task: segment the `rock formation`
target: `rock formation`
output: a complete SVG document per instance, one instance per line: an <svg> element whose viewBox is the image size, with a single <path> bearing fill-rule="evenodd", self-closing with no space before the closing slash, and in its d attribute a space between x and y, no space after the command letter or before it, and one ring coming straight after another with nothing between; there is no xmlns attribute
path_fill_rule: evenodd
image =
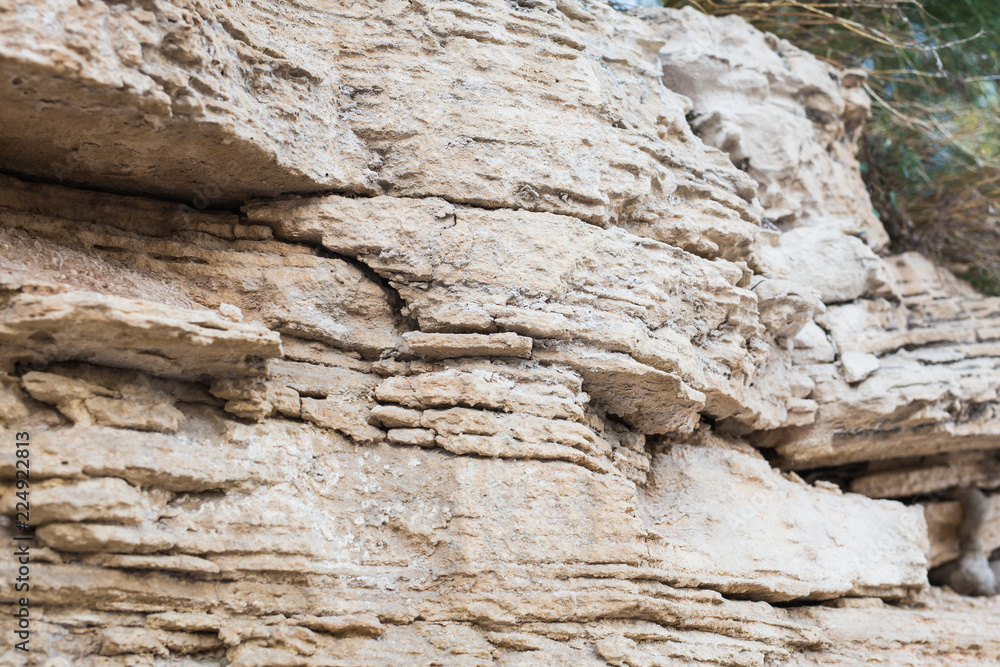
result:
<svg viewBox="0 0 1000 667"><path fill-rule="evenodd" d="M1000 659L1000 602L927 586L928 568L957 558L960 509L947 490L959 486L1000 487L1000 299L983 298L919 255L886 256L887 237L870 207L853 153L869 108L861 72L837 70L735 18L707 18L690 9L621 13L596 0L227 3L211 0L49 4L0 0L0 421L0 532L10 545L17 534L16 433L30 433L31 653L14 649L17 562L0 559L1 663L20 665L596 665L727 664L993 664ZM1000 548L999 495L982 533L985 549Z"/></svg>

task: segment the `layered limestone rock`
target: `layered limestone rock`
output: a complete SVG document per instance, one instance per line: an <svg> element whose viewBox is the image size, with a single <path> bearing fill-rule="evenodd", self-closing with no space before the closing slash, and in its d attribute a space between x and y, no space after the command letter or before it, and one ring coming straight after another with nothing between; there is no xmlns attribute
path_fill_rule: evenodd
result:
<svg viewBox="0 0 1000 667"><path fill-rule="evenodd" d="M693 137L684 118L686 102L657 83L656 44L637 21L622 20L604 3L545 0L514 6L503 0L476 2L385 2L274 6L259 2L235 7L211 0L132 7L101 2L91 6L5 6L0 55L4 155L0 166L16 173L184 199L197 205L243 202L248 196L325 190L417 197L433 196L489 208L520 208L571 215L597 224L617 223L642 229L643 234L700 252L745 259L759 214L751 179Z"/></svg>
<svg viewBox="0 0 1000 667"><path fill-rule="evenodd" d="M722 150L759 184L758 195L769 220L785 229L805 226L861 236L872 248L881 249L889 239L873 211L855 158L857 134L870 113L870 101L862 87L867 75L863 70L838 70L773 35L761 33L736 16L708 17L689 7L675 12L650 12L646 17L666 43L660 52L664 83L672 90L690 97L695 105L690 118L692 127L705 142Z"/></svg>
<svg viewBox="0 0 1000 667"><path fill-rule="evenodd" d="M864 73L835 71L785 42L755 31L738 18L710 19L688 9L676 12L648 12L646 18L667 43L661 50L665 84L693 98L692 126L706 142L721 149L758 181L766 215L785 232L763 234L770 240L759 249L759 268L765 275L807 288L826 305L790 339L785 349L776 349L752 382L748 403L753 408L751 442L772 451L779 466L801 470L835 466L832 478L871 497L922 498L965 485L995 488L996 413L998 367L994 364L998 299L979 296L946 272L915 253L883 259L871 252L885 247L885 233L873 217L853 156L857 134L869 106L860 90ZM961 514L953 502L946 513L928 505L932 565L957 556L956 527ZM781 119L785 132L761 132L761 118ZM729 423L728 427L746 435L745 425Z"/></svg>
<svg viewBox="0 0 1000 667"><path fill-rule="evenodd" d="M648 530L656 538L649 551L663 569L684 573L731 596L778 601L803 597L890 596L894 584L901 596L924 585L926 562L925 524L922 509L885 501L872 502L828 484L812 488L794 475L784 477L750 447L704 437L691 443L669 445L654 454L649 479L639 495ZM849 563L839 562L841 543L866 544Z"/></svg>
<svg viewBox="0 0 1000 667"><path fill-rule="evenodd" d="M804 369L816 382L811 397L818 405L816 424L758 434L757 445L773 446L790 467L806 468L907 457L918 457L1000 447L1000 427L997 416L999 363L995 355L1000 343L1000 330L992 321L1000 317L1000 298L980 297L922 257L910 253L883 263L897 286L898 298L871 298L829 307L820 320L840 357L834 362L803 364ZM951 483L917 492L941 491ZM898 493L887 489L885 496L900 497ZM985 469L976 479L991 474Z"/></svg>
<svg viewBox="0 0 1000 667"><path fill-rule="evenodd" d="M333 253L357 258L389 282L405 304L405 312L424 332L481 333L503 330L537 340L530 355L542 363L572 366L585 377L584 388L630 425L646 433L689 431L702 411L724 419L766 351L754 295L747 288L745 267L721 260L710 261L617 228L602 230L571 217L522 212L463 209L439 200L390 198L354 199L336 196L328 198L255 203L246 212L251 223L272 225L278 238L322 245Z"/></svg>
<svg viewBox="0 0 1000 667"><path fill-rule="evenodd" d="M946 494L958 484L996 488L996 373L991 328L997 307L915 255L882 259L883 231L871 214L852 155L867 105L857 74L838 72L739 21L665 10L629 16L584 0L180 4L0 5L0 126L0 440L31 434L31 654L4 647L0 662L44 665L490 665L801 664L994 662L1000 659L1000 605L927 586L927 568L956 557L959 508ZM15 447L0 449L0 535L18 536ZM16 562L0 559L0 632L13 637ZM762 117L787 119L794 131L779 137ZM994 511L984 541L999 545Z"/></svg>
<svg viewBox="0 0 1000 667"><path fill-rule="evenodd" d="M775 371L786 386L787 417L764 408L754 425L762 430L751 438L759 446L774 447L786 466L802 469L882 459L922 456L997 447L995 418L997 366L992 362L998 299L980 297L947 273L914 253L882 260L869 249L884 247L884 232L873 216L853 159L856 134L867 113L867 100L859 92L859 73L835 71L787 43L755 31L739 18L710 19L690 9L674 12L651 12L646 17L667 43L661 50L665 84L693 98L693 127L707 142L724 150L761 184L760 196L769 217L788 231L768 235L771 240L760 249L760 270L769 277L791 281L812 291L827 306L791 340L791 351L777 350L755 381L774 403ZM764 117L785 119L786 132L761 132Z"/></svg>

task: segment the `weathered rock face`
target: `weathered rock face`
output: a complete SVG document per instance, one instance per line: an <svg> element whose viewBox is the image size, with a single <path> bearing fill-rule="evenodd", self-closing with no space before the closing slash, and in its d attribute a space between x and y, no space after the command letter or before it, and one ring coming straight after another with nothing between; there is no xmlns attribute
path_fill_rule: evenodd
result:
<svg viewBox="0 0 1000 667"><path fill-rule="evenodd" d="M692 127L707 143L724 151L759 184L759 197L769 219L785 228L808 226L860 235L878 250L888 243L887 235L874 214L854 156L858 133L870 110L870 102L862 87L866 77L864 71L837 71L785 41L749 28L739 17L710 18L688 7L681 11L652 13L647 17L667 43L661 50L664 83L671 89L693 99Z"/></svg>
<svg viewBox="0 0 1000 667"><path fill-rule="evenodd" d="M1000 367L994 353L1000 340L1000 329L990 322L1000 313L1000 299L974 297L951 276L945 275L920 256L908 254L884 263L898 287L898 299L876 298L830 307L821 319L840 354L838 365L812 365L807 371L817 382L813 396L819 406L816 424L761 434L757 444L772 444L791 467L803 468L1000 447L997 407Z"/></svg>
<svg viewBox="0 0 1000 667"><path fill-rule="evenodd" d="M710 261L615 228L603 230L570 217L521 212L460 209L441 200L388 198L358 199L332 197L251 204L246 212L251 223L273 225L278 238L315 243L337 254L355 257L383 277L405 303L405 313L425 332L514 332L538 341L531 356L545 363L571 366L585 377L584 388L630 425L646 433L689 431L701 410L722 418L730 416L735 393L742 389L765 353L764 331L756 315L756 303L742 267L722 260Z"/></svg>
<svg viewBox="0 0 1000 667"><path fill-rule="evenodd" d="M4 104L3 168L19 173L207 203L240 203L248 197L323 190L416 197L433 196L489 208L517 208L566 214L595 223L640 227L649 236L701 252L745 259L758 215L752 180L694 138L684 118L684 100L657 84L656 43L636 21L622 21L600 3L542 1L514 6L503 0L480 2L390 2L276 6L261 2L232 7L222 2L160 3L141 8L114 4L6 7L0 56Z"/></svg>
<svg viewBox="0 0 1000 667"><path fill-rule="evenodd" d="M901 590L921 587L925 562L925 524L922 510L884 501L873 503L853 494L843 495L835 485L810 487L794 476L786 478L769 466L755 449L707 439L693 444L674 444L654 454L650 475L639 495L648 528L657 541L650 545L650 554L664 570L686 574L703 586L708 585L729 595L779 601L804 597L865 596L874 592L887 598L894 582ZM852 542L867 544L866 550L856 552L849 566L836 561L843 556L838 545Z"/></svg>
<svg viewBox="0 0 1000 667"><path fill-rule="evenodd" d="M999 606L927 587L927 568L956 557L959 508L943 494L957 484L997 488L996 301L978 297L918 256L879 257L885 235L871 214L852 154L867 108L856 74L840 73L738 21L663 10L628 17L596 1L479 2L269 4L24 5L0 7L0 120L0 403L3 442L30 433L31 654L3 648L10 664L179 665L553 665L735 664L982 661L1000 660ZM0 534L15 537L17 457L12 443L0 452ZM17 563L4 557L0 630L12 638ZM995 511L983 537L991 548L1000 545Z"/></svg>

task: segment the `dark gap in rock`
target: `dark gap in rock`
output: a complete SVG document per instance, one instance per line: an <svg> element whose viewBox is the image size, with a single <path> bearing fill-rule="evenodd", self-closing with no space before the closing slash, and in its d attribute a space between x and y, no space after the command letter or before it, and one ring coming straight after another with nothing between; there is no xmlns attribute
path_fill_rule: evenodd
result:
<svg viewBox="0 0 1000 667"><path fill-rule="evenodd" d="M819 481L835 484L845 492L850 490L850 485L854 478L868 471L868 462L861 462L813 469L795 471L806 482L811 485Z"/></svg>
<svg viewBox="0 0 1000 667"><path fill-rule="evenodd" d="M124 188L118 188L102 187L68 179L64 179L53 176L42 176L24 173L0 167L0 175L16 179L26 183L55 186L116 196L129 197L136 197L154 201L177 204L194 212L225 212L238 213L240 205L236 204L231 205L201 206L193 205L191 201L183 199L160 196L141 191Z"/></svg>
<svg viewBox="0 0 1000 667"><path fill-rule="evenodd" d="M352 256L336 253L320 245L317 249L317 256L322 257L340 259L355 267L369 280L378 286L386 296L396 320L395 325L404 332L411 331L418 331L420 327L416 319L403 313L408 306L397 290L390 282L365 263Z"/></svg>

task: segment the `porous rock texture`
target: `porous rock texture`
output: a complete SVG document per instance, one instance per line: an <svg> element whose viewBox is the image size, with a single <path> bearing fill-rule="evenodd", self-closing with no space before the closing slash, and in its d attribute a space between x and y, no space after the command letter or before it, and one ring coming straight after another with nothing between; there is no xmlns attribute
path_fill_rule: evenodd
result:
<svg viewBox="0 0 1000 667"><path fill-rule="evenodd" d="M16 562L0 560L4 665L381 665L942 664L993 664L1000 659L1000 603L927 586L927 568L956 557L960 510L947 491L961 485L998 488L1000 300L980 297L919 255L883 256L886 235L872 213L852 155L868 109L860 72L840 72L735 18L709 19L690 9L622 13L591 0L234 3L207 1L116 4L0 3L0 424L0 531L10 543L16 529L14 433L28 431L31 443L31 653L13 649ZM993 511L983 538L1000 547L1000 511Z"/></svg>

